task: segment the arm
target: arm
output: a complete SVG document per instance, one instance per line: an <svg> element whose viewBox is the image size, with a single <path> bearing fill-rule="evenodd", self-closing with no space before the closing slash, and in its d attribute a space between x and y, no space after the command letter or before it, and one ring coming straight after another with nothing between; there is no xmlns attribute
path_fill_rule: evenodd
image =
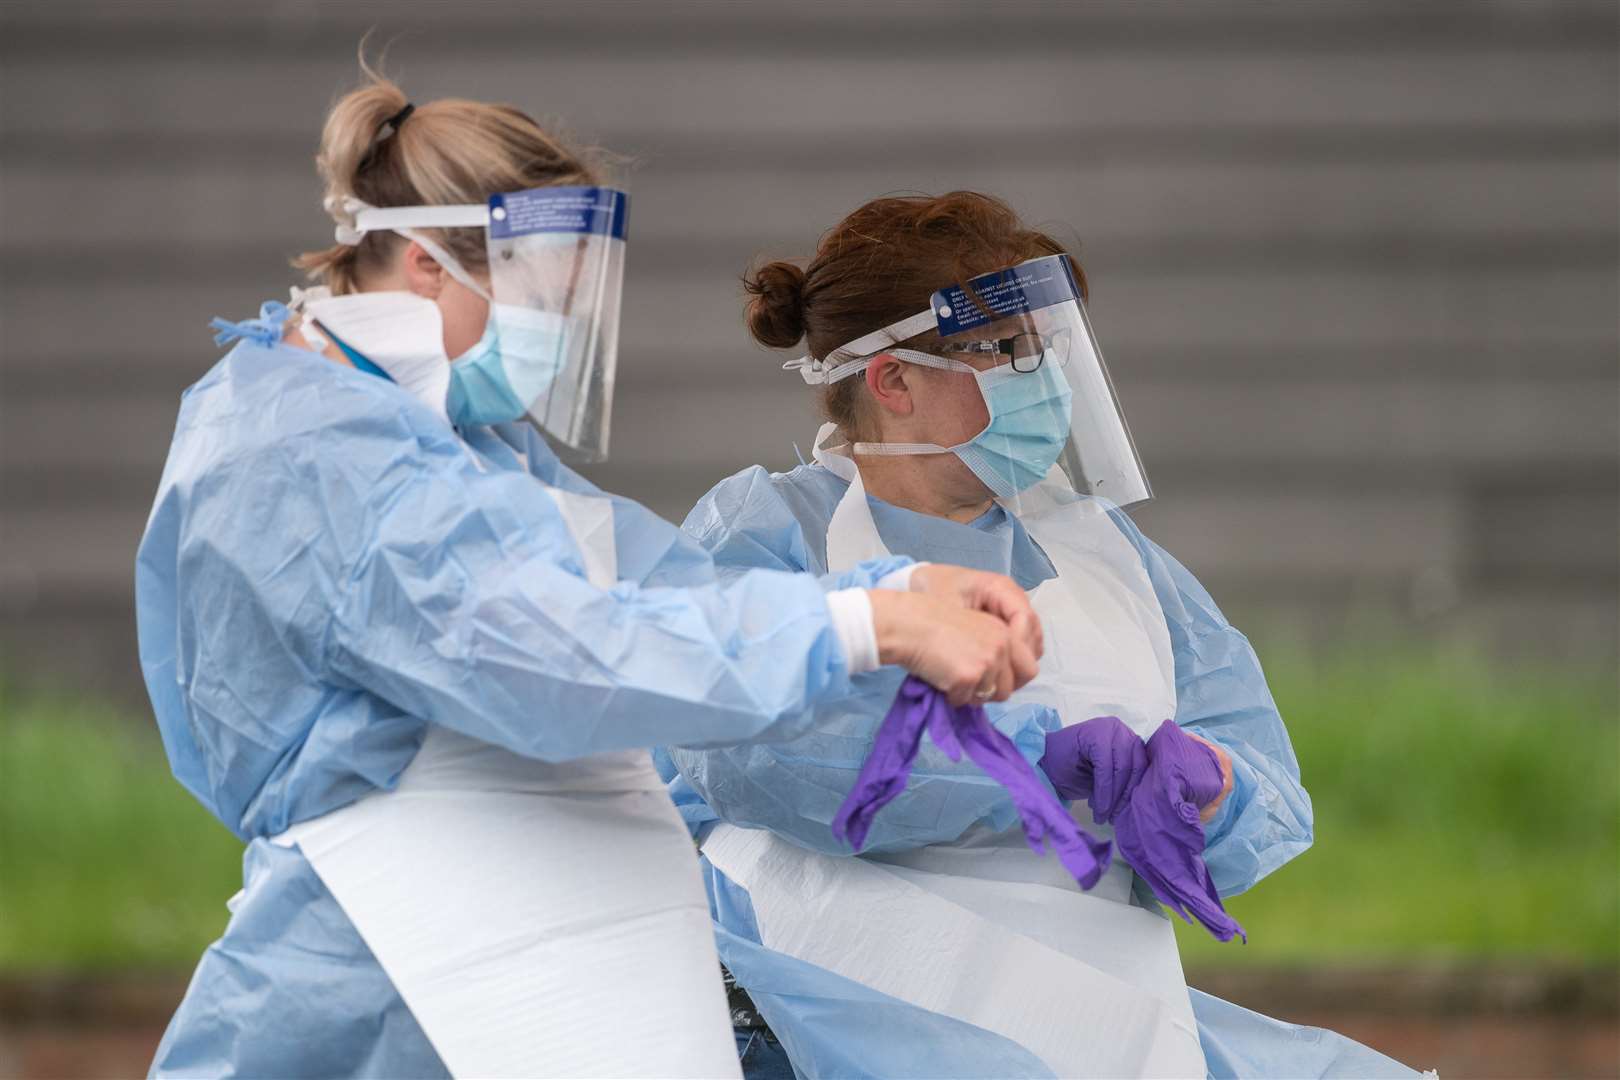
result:
<svg viewBox="0 0 1620 1080"><path fill-rule="evenodd" d="M700 749L674 748L668 753L682 774L682 794L694 790L718 816L734 824L770 829L809 848L833 854L850 854L849 849L832 835L829 823L852 786L903 675L892 669L855 677L853 695L818 706L811 730L789 742ZM975 823L1008 826L1017 816L1004 791L969 761L953 763L930 744L924 744L904 793L876 819L866 850L892 850L954 839ZM754 468L724 481L695 507L684 525L714 556L722 576L743 574L757 569L802 570L807 562L802 528L785 503L775 495L763 470ZM1059 725L1056 715L1047 708L1027 705L989 706L989 716L1033 764L1043 754L1045 733Z"/></svg>
<svg viewBox="0 0 1620 1080"><path fill-rule="evenodd" d="M669 755L680 771L671 795L695 792L718 818L739 826L770 829L802 846L832 855L850 855L850 848L831 834L831 821L854 784L904 673L889 669L854 678L856 693L840 702L816 707L814 729L790 741L736 745L706 749L670 748ZM903 792L875 818L864 852L903 850L956 839L977 823L999 830L1015 823L1017 814L1005 791L968 759L952 763L938 748L925 740ZM1039 705L992 706L987 710L997 728L1010 737L1032 764L1044 753L1046 732L1057 727L1056 713Z"/></svg>
<svg viewBox="0 0 1620 1080"><path fill-rule="evenodd" d="M1285 726L1271 695L1257 657L1246 637L1228 622L1206 590L1178 561L1145 537L1123 513L1115 512L1115 520L1138 548L1165 614L1175 657L1178 725L1220 747L1230 758L1234 786L1206 826L1205 859L1221 896L1237 895L1309 847L1314 836L1311 800L1300 782L1299 767Z"/></svg>
<svg viewBox="0 0 1620 1080"><path fill-rule="evenodd" d="M579 553L553 501L523 472L485 471L460 442L436 432L411 430L409 414L382 417L373 412L341 419L292 445L273 446L258 470L267 495L302 503L290 519L319 523L298 553L304 579L321 587L284 598L298 607L288 617L309 623L329 680L369 692L402 711L526 755L555 760L670 741L705 743L787 733L809 719L808 705L848 693L849 676L819 582L808 576L758 571L724 584L662 589L624 582L605 592L586 581Z"/></svg>

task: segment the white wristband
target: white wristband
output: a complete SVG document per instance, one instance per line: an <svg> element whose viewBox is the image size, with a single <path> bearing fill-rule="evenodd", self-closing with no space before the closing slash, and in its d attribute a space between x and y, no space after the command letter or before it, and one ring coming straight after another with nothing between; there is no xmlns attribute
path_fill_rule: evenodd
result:
<svg viewBox="0 0 1620 1080"><path fill-rule="evenodd" d="M825 595L833 629L843 649L851 675L875 670L879 665L872 606L865 589L852 588L831 591Z"/></svg>

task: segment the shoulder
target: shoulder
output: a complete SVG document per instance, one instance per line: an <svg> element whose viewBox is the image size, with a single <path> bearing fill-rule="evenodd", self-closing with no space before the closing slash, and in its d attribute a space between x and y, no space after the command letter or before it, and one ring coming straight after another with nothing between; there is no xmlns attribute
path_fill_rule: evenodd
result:
<svg viewBox="0 0 1620 1080"><path fill-rule="evenodd" d="M847 485L818 465L804 465L783 473L772 473L753 465L717 483L692 509L682 527L715 556L717 562L743 560L752 565L783 565L797 570L809 567L804 540L805 531L824 526Z"/></svg>
<svg viewBox="0 0 1620 1080"><path fill-rule="evenodd" d="M689 514L683 527L695 535L715 532L775 526L809 516L825 521L848 485L818 465L803 465L784 473L772 473L757 465L744 469L722 480L700 499Z"/></svg>
<svg viewBox="0 0 1620 1080"><path fill-rule="evenodd" d="M467 456L454 432L412 397L392 384L302 351L241 342L184 394L161 484L191 505L221 497L236 505L265 498L284 503L310 499L366 501L395 481L437 467L460 469Z"/></svg>
<svg viewBox="0 0 1620 1080"><path fill-rule="evenodd" d="M241 448L329 441L336 435L410 439L453 446L460 442L452 429L406 391L383 379L296 349L243 342L231 350L206 376L186 392L176 435L206 430Z"/></svg>

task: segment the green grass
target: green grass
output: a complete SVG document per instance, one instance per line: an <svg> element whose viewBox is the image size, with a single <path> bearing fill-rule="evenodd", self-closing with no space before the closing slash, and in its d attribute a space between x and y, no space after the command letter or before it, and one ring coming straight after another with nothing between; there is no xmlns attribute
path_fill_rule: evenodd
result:
<svg viewBox="0 0 1620 1080"><path fill-rule="evenodd" d="M1198 929L1177 925L1188 965L1526 958L1620 960L1620 726L1612 675L1501 668L1469 654L1357 650L1317 661L1263 647L1270 680L1292 734L1316 808L1316 846L1229 906L1250 932L1250 945L1218 945ZM152 723L79 696L19 691L0 682L0 969L188 967L225 925L224 901L240 886L240 844L170 778Z"/></svg>
<svg viewBox="0 0 1620 1080"><path fill-rule="evenodd" d="M121 716L111 705L73 695L24 692L0 683L0 970L162 967L189 967L226 924L225 902L241 885L241 844L172 779L151 719Z"/></svg>
<svg viewBox="0 0 1620 1080"><path fill-rule="evenodd" d="M1270 683L1288 725L1315 808L1315 846L1227 905L1249 932L1249 945L1218 944L1200 929L1176 923L1187 964L1404 961L1440 958L1538 958L1611 962L1620 959L1620 728L1613 674L1499 667L1469 652L1361 651L1314 663L1298 655L1264 653Z"/></svg>

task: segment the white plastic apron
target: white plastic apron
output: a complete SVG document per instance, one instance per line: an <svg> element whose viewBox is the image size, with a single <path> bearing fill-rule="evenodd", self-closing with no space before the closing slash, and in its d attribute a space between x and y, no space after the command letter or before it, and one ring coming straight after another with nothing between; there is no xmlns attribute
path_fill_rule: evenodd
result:
<svg viewBox="0 0 1620 1080"><path fill-rule="evenodd" d="M1119 859L1091 892L1082 892L1055 858L1031 853L1019 826L998 834L977 826L955 842L857 859L808 852L767 832L719 825L702 848L717 869L749 891L764 946L836 972L893 997L1009 1037L1042 1059L1058 1076L1205 1076L1206 1070L1171 924L1162 915L1128 904L1132 874ZM1018 516L1058 572L1030 595L1044 628L1046 649L1039 677L1012 699L1052 705L1069 725L1100 715L1116 715L1144 737L1175 712L1174 663L1164 618L1138 554L1098 502L1079 498L1057 474L1017 499ZM877 532L858 471L847 457L821 451L816 459L851 482L829 525L826 554L829 573L888 552ZM1074 806L1076 820L1098 835L1109 836L1081 803Z"/></svg>
<svg viewBox="0 0 1620 1080"><path fill-rule="evenodd" d="M286 831L275 842L298 845L361 934L451 1073L458 1076L740 1077L740 1071L701 878L688 833L644 751L601 754L557 765L533 760L435 726L392 792L379 793ZM608 588L617 579L610 500L547 489L562 511L593 583Z"/></svg>

